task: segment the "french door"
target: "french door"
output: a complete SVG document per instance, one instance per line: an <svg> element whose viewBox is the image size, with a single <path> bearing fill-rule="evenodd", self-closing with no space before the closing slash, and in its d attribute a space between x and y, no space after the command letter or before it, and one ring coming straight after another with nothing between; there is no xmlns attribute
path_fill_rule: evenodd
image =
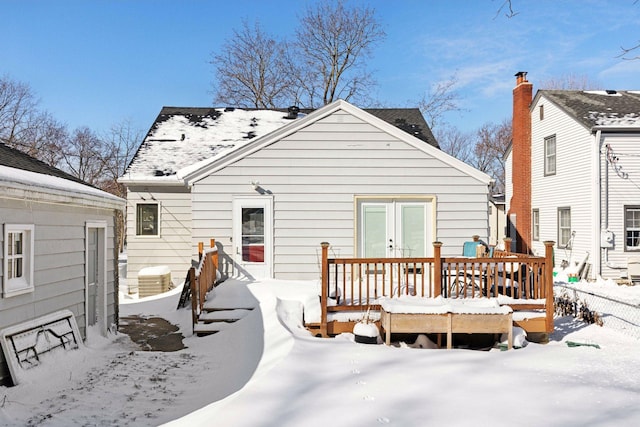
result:
<svg viewBox="0 0 640 427"><path fill-rule="evenodd" d="M395 257L411 257L411 258L432 256L433 226L432 200L374 199L359 201L359 243L358 256L372 258Z"/></svg>

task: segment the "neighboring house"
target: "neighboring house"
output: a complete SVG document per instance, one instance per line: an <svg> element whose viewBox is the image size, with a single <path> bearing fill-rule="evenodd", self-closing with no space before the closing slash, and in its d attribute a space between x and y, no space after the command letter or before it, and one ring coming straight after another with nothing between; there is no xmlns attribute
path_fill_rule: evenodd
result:
<svg viewBox="0 0 640 427"><path fill-rule="evenodd" d="M507 166L507 181L511 176L512 184L507 186L507 208L519 251L543 254L543 240L556 241L555 260L558 267L563 260L569 262L579 262L585 259L588 277L625 278L628 262L640 256L640 117L640 91L591 91L539 90L532 100L532 85L526 80L526 73L518 73L514 92L513 143Z"/></svg>
<svg viewBox="0 0 640 427"><path fill-rule="evenodd" d="M117 197L92 187L57 169L49 166L21 152L0 143L0 223L2 230L0 237L0 279L2 286L0 302L0 329L25 322L65 309L73 313L83 338L87 337L87 327L97 325L99 333L106 334L108 328L117 322L117 248L114 231L115 211L124 209L125 201ZM0 361L0 379L4 385L9 378L4 353Z"/></svg>
<svg viewBox="0 0 640 427"><path fill-rule="evenodd" d="M488 191L491 177L440 151L419 109L384 109L362 110L340 99L315 111L299 114L295 111L183 108L163 108L121 181L128 187L127 212L128 280L134 280L140 268L155 265L170 265L175 282L181 282L196 253L197 242L215 238L220 254L221 272L225 275L243 275L254 278L319 279L320 242L330 242L332 254L342 256L393 257L419 257L432 255L432 241L444 242L443 253L460 256L464 242L476 234L488 239Z"/></svg>
<svg viewBox="0 0 640 427"><path fill-rule="evenodd" d="M490 196L489 213L489 239L488 244L493 246L504 244L504 239L506 236L506 222L505 199L505 194L495 194Z"/></svg>

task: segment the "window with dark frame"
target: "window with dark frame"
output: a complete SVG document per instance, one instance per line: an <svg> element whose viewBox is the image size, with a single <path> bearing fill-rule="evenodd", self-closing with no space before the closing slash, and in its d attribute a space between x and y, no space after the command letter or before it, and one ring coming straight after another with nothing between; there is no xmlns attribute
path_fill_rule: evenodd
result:
<svg viewBox="0 0 640 427"><path fill-rule="evenodd" d="M136 235L141 236L159 236L159 227L158 218L159 206L156 202L151 204L137 204L136 217Z"/></svg>
<svg viewBox="0 0 640 427"><path fill-rule="evenodd" d="M640 251L640 204L635 206L624 206L625 226L625 251Z"/></svg>
<svg viewBox="0 0 640 427"><path fill-rule="evenodd" d="M552 135L544 139L544 176L552 175L556 175L556 136Z"/></svg>
<svg viewBox="0 0 640 427"><path fill-rule="evenodd" d="M539 241L539 209L533 209L532 214L532 239L535 241Z"/></svg>
<svg viewBox="0 0 640 427"><path fill-rule="evenodd" d="M558 209L558 248L569 248L571 237L571 209L568 207L562 207Z"/></svg>

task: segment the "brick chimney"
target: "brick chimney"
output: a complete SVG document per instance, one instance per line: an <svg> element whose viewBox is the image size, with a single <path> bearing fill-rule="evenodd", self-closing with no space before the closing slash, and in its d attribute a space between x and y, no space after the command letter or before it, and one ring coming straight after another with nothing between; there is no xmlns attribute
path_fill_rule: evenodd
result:
<svg viewBox="0 0 640 427"><path fill-rule="evenodd" d="M513 190L508 217L512 222L516 232L516 236L510 236L516 240L516 251L520 253L529 253L531 245L531 124L530 106L532 101L533 85L527 81L526 72L519 72L515 74L516 80L516 85L513 91L512 145L512 178Z"/></svg>

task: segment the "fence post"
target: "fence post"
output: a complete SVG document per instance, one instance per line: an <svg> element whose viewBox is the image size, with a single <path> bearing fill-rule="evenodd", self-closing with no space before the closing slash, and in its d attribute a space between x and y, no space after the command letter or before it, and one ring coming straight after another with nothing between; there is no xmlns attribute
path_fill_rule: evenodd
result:
<svg viewBox="0 0 640 427"><path fill-rule="evenodd" d="M434 297L440 296L442 293L442 265L441 252L442 242L437 241L433 242L434 252L434 276L433 293Z"/></svg>
<svg viewBox="0 0 640 427"><path fill-rule="evenodd" d="M200 261L202 258L204 250L204 246L203 242L198 242L198 260Z"/></svg>
<svg viewBox="0 0 640 427"><path fill-rule="evenodd" d="M322 242L321 245L322 250L321 279L321 317L320 332L323 337L327 337L327 312L328 294L329 282L328 259L328 249L330 245L328 242Z"/></svg>
<svg viewBox="0 0 640 427"><path fill-rule="evenodd" d="M546 306L546 329L550 334L554 329L554 323L553 316L554 312L553 297L553 247L555 243L554 241L544 241L545 249L545 266L544 277Z"/></svg>
<svg viewBox="0 0 640 427"><path fill-rule="evenodd" d="M196 281L195 268L191 267L189 270L189 282L191 293L192 322L192 334L194 331L194 325L196 324L198 317L198 311L197 313L198 305L198 299Z"/></svg>
<svg viewBox="0 0 640 427"><path fill-rule="evenodd" d="M213 284L215 284L217 280L217 273L219 265L219 257L217 249L212 255L212 262L214 267L214 271ZM215 248L216 247L215 243L215 239L211 239L210 242L211 248Z"/></svg>

